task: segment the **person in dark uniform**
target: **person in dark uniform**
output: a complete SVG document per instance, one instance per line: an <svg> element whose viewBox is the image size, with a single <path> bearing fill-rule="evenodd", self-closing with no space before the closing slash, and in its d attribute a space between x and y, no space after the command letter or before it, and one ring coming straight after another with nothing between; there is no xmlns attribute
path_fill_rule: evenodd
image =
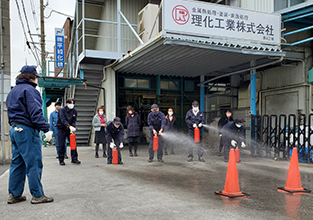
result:
<svg viewBox="0 0 313 220"><path fill-rule="evenodd" d="M205 162L204 157L203 159L204 149L202 145L202 127L205 122L204 118L204 114L199 110L199 102L195 101L192 104L192 109L191 109L187 112L185 120L187 124L188 130L188 136L194 140L194 130L197 126L200 130L200 142L198 145L198 153L199 161L204 162ZM188 157L188 162L192 161L193 159L193 149L191 146Z"/></svg>
<svg viewBox="0 0 313 220"><path fill-rule="evenodd" d="M229 158L229 152L231 147L236 148L240 146L243 148L247 147L246 146L245 141L245 133L244 120L240 118L237 118L233 121L231 121L226 124L222 129L222 133L224 149L224 155L225 162L228 162Z"/></svg>
<svg viewBox="0 0 313 220"><path fill-rule="evenodd" d="M10 136L12 144L12 161L10 166L9 187L9 197L7 203L12 204L25 201L26 197L22 195L24 190L25 180L27 175L29 189L32 196L31 204L35 204L53 202L53 198L44 196L41 180L42 172L42 146L39 134L40 129L45 133L45 141L51 141L53 131L49 131L49 126L44 117L42 111L42 100L39 92L36 88L36 79L42 76L36 72L36 66L27 66L27 65L21 68L21 74L17 75L16 85L9 93L6 101L8 112L8 119L11 126L10 132Z"/></svg>
<svg viewBox="0 0 313 220"><path fill-rule="evenodd" d="M222 116L218 122L218 126L220 139L220 143L218 156L221 156L222 148L223 150L223 143L222 130L223 126L227 124L229 121L233 121L232 114L231 110L227 110Z"/></svg>
<svg viewBox="0 0 313 220"><path fill-rule="evenodd" d="M75 132L76 130L76 126L77 112L75 108L74 107L74 103L75 103L73 99L69 99L67 100L66 101L66 106L65 106L59 110L59 115L57 123L58 135L59 139L59 163L62 167L63 166L65 165L64 160L64 150L66 146L66 137L69 141L70 139L70 134ZM78 154L76 148L75 150L71 150L71 163L78 164L82 163L78 160Z"/></svg>
<svg viewBox="0 0 313 220"><path fill-rule="evenodd" d="M112 158L113 160L112 153L112 149L115 148L118 150L118 164L123 164L121 156L120 149L123 148L124 134L124 127L121 123L121 119L119 117L115 117L113 121L109 121L107 124L107 132L106 130L107 136L107 140L108 146L107 153L108 155L107 160L107 164L112 164Z"/></svg>
<svg viewBox="0 0 313 220"><path fill-rule="evenodd" d="M173 115L174 113L172 108L169 108L168 110L168 114L166 116L166 121L165 132L169 133L173 133L176 129L176 117ZM164 141L164 154L167 155L168 155L167 149L169 144L168 142ZM174 155L174 147L172 143L171 145L170 154Z"/></svg>
<svg viewBox="0 0 313 220"><path fill-rule="evenodd" d="M137 152L138 144L140 141L140 129L141 123L140 116L134 110L131 106L128 106L127 109L127 115L125 119L126 124L127 128L127 134L129 146L129 157L138 156ZM134 156L132 152L132 151L132 147L134 147Z"/></svg>
<svg viewBox="0 0 313 220"><path fill-rule="evenodd" d="M95 158L99 158L99 154L98 153L99 149L99 145L102 144L103 152L103 157L105 158L107 157L105 151L106 153L106 133L105 129L106 125L106 117L104 113L104 109L103 107L99 107L97 110L97 113L94 117L92 122L93 128L94 126L95 134L94 143L96 144L95 147Z"/></svg>
<svg viewBox="0 0 313 220"><path fill-rule="evenodd" d="M163 158L162 138L161 134L162 134L166 125L166 120L165 115L161 112L159 111L159 107L155 104L154 103L151 107L151 111L148 116L148 125L150 129L150 134L151 140L149 146L149 158L148 162L150 163L153 162L154 157L153 144L153 137L157 134L159 138L158 143L158 147L157 156L158 162L164 162L162 158Z"/></svg>

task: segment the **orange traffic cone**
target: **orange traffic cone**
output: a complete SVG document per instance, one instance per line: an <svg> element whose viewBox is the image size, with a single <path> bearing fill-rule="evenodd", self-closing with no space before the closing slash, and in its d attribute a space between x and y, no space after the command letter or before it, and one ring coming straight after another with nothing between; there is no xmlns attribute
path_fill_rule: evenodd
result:
<svg viewBox="0 0 313 220"><path fill-rule="evenodd" d="M302 193L309 193L312 191L307 189L306 189L301 186L301 182L299 169L298 158L298 154L296 146L293 150L290 163L287 180L286 186L284 187L278 187L277 190L280 191L284 192L301 194Z"/></svg>
<svg viewBox="0 0 313 220"><path fill-rule="evenodd" d="M230 151L228 167L225 185L223 191L219 191L215 192L215 195L232 199L235 198L240 198L249 197L249 195L240 191L239 187L238 174L236 164L236 160L235 151L236 150L232 149Z"/></svg>

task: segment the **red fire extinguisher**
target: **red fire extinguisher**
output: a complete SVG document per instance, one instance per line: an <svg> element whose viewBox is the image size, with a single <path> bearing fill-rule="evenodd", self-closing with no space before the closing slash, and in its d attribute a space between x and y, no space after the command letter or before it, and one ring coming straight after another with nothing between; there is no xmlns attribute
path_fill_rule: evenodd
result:
<svg viewBox="0 0 313 220"><path fill-rule="evenodd" d="M236 163L239 163L240 161L240 149L237 147L235 150Z"/></svg>
<svg viewBox="0 0 313 220"><path fill-rule="evenodd" d="M156 134L153 138L153 151L158 151L158 144L159 138Z"/></svg>
<svg viewBox="0 0 313 220"><path fill-rule="evenodd" d="M113 150L113 154L112 152L113 156L112 154L113 159L112 163L115 165L119 164L118 163L118 151L115 147Z"/></svg>
<svg viewBox="0 0 313 220"><path fill-rule="evenodd" d="M194 141L197 143L201 142L200 141L200 130L197 126L194 130Z"/></svg>
<svg viewBox="0 0 313 220"><path fill-rule="evenodd" d="M70 146L71 150L76 150L76 134L72 133L71 135L70 133Z"/></svg>

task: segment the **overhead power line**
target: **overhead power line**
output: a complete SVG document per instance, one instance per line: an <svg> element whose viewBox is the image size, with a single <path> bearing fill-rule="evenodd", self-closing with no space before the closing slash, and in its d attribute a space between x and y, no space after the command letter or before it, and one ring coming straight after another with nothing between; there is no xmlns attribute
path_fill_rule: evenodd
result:
<svg viewBox="0 0 313 220"><path fill-rule="evenodd" d="M51 10L48 16L45 16L46 19L48 19L52 14L54 12L58 14L72 18L73 18L75 17L61 12L60 12L48 7L45 7Z"/></svg>
<svg viewBox="0 0 313 220"><path fill-rule="evenodd" d="M19 5L17 0L15 0L18 11L19 18L21 23L24 35L26 42L27 45L29 49L33 55L33 56L37 63L37 65L40 65L40 61L37 57L28 41L28 40L24 24L22 18Z"/></svg>

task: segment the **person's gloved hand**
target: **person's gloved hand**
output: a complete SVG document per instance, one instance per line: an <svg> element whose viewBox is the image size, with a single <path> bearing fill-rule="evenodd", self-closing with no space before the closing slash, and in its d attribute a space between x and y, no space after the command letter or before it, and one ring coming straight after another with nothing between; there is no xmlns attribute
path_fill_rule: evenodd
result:
<svg viewBox="0 0 313 220"><path fill-rule="evenodd" d="M235 140L231 140L231 145L234 147L236 147L237 143Z"/></svg>
<svg viewBox="0 0 313 220"><path fill-rule="evenodd" d="M222 137L222 134L219 134L220 137Z"/></svg>
<svg viewBox="0 0 313 220"><path fill-rule="evenodd" d="M161 135L163 131L163 129L159 130L159 133L157 134Z"/></svg>
<svg viewBox="0 0 313 220"><path fill-rule="evenodd" d="M204 125L201 123L197 126L200 128Z"/></svg>
<svg viewBox="0 0 313 220"><path fill-rule="evenodd" d="M43 134L45 135L44 141L45 141L49 142L52 138L52 136L53 132L51 131L49 131Z"/></svg>
<svg viewBox="0 0 313 220"><path fill-rule="evenodd" d="M243 142L242 141L241 146L242 148L246 148L246 144Z"/></svg>
<svg viewBox="0 0 313 220"><path fill-rule="evenodd" d="M153 134L156 135L157 135L157 132L154 128L153 130Z"/></svg>
<svg viewBox="0 0 313 220"><path fill-rule="evenodd" d="M72 126L70 126L69 129L70 129L70 133L74 133L76 130L76 128Z"/></svg>
<svg viewBox="0 0 313 220"><path fill-rule="evenodd" d="M193 127L196 128L198 126L195 124L193 124Z"/></svg>
<svg viewBox="0 0 313 220"><path fill-rule="evenodd" d="M112 149L116 147L116 146L113 141L112 143L111 141L110 146L111 150Z"/></svg>
<svg viewBox="0 0 313 220"><path fill-rule="evenodd" d="M124 147L123 143L120 143L119 148L123 148Z"/></svg>

